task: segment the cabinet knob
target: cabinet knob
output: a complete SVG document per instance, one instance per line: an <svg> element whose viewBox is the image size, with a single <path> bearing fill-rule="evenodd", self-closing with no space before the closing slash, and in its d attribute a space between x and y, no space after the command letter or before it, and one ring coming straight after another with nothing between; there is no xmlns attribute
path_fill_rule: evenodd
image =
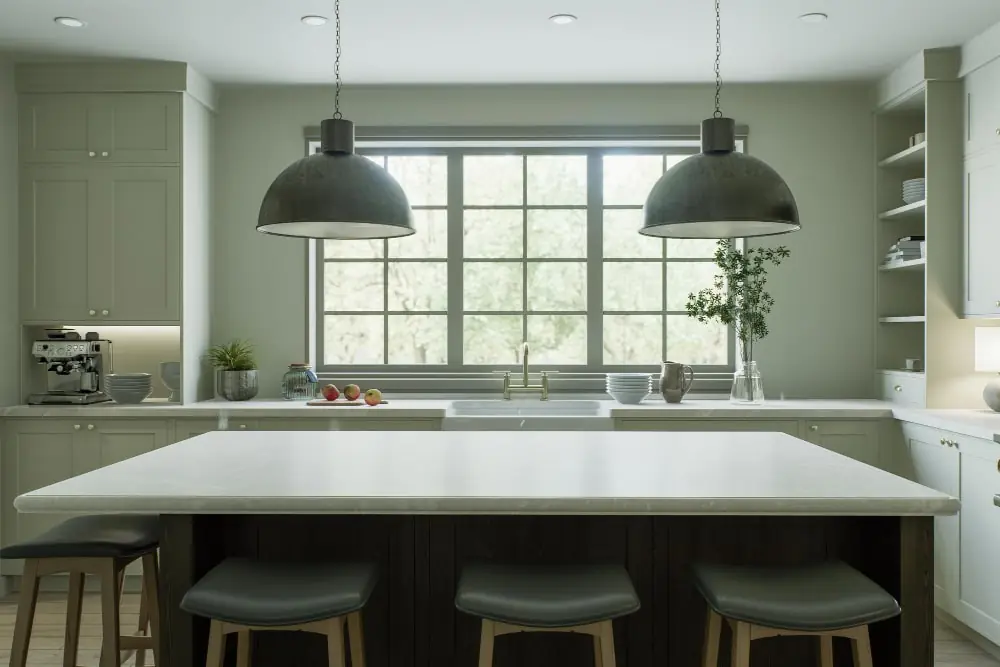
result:
<svg viewBox="0 0 1000 667"><path fill-rule="evenodd" d="M89 310L89 314L90 316L94 316L97 314L96 310L92 309Z"/></svg>
<svg viewBox="0 0 1000 667"><path fill-rule="evenodd" d="M96 152L92 151L89 151L88 154L89 157L94 157L96 156Z"/></svg>
<svg viewBox="0 0 1000 667"><path fill-rule="evenodd" d="M949 444L948 443L947 439L943 438L940 439L940 444L943 445Z"/></svg>
<svg viewBox="0 0 1000 667"><path fill-rule="evenodd" d="M104 316L108 316L109 314L109 310L105 309L101 311L101 314Z"/></svg>
<svg viewBox="0 0 1000 667"><path fill-rule="evenodd" d="M102 151L101 154L102 157L107 157L109 156L109 152L105 151Z"/></svg>
<svg viewBox="0 0 1000 667"><path fill-rule="evenodd" d="M895 385L893 388L895 392L902 392L902 386L900 385Z"/></svg>
<svg viewBox="0 0 1000 667"><path fill-rule="evenodd" d="M239 429L246 429L246 424L240 424L239 427Z"/></svg>
<svg viewBox="0 0 1000 667"><path fill-rule="evenodd" d="M87 430L94 430L94 425L92 424L88 424L87 426Z"/></svg>
<svg viewBox="0 0 1000 667"><path fill-rule="evenodd" d="M997 136L1000 136L1000 128L997 128L996 131Z"/></svg>
<svg viewBox="0 0 1000 667"><path fill-rule="evenodd" d="M809 426L809 430L814 432L817 431L818 431L818 425L817 425L814 424Z"/></svg>
<svg viewBox="0 0 1000 667"><path fill-rule="evenodd" d="M998 460L997 467L999 473L1000 471L1000 460Z"/></svg>
<svg viewBox="0 0 1000 667"><path fill-rule="evenodd" d="M1000 300L997 300L995 303L996 307L1000 308Z"/></svg>
<svg viewBox="0 0 1000 667"><path fill-rule="evenodd" d="M81 425L79 424L74 424L73 427L74 430L79 430L81 429Z"/></svg>

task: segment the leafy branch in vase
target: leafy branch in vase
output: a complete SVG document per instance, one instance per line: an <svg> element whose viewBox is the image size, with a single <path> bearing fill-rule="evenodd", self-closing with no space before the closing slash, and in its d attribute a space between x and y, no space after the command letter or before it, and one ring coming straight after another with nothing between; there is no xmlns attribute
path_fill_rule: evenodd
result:
<svg viewBox="0 0 1000 667"><path fill-rule="evenodd" d="M787 247L738 249L732 240L722 239L718 243L714 259L721 272L715 276L713 286L688 295L686 306L687 314L702 323L716 321L726 326L734 326L744 368L748 368L753 358L753 344L768 335L766 316L772 309L775 300L764 288L767 282L769 265L777 266L791 254Z"/></svg>

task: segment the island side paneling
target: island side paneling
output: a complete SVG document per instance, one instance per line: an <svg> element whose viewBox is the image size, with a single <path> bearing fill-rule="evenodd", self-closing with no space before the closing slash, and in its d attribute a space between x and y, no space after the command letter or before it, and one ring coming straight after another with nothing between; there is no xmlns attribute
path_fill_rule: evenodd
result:
<svg viewBox="0 0 1000 667"><path fill-rule="evenodd" d="M836 556L850 562L902 600L904 616L871 627L875 665L932 667L932 519L928 517L812 517L474 516L197 516L167 515L162 549L163 613L167 633L163 666L184 667L203 662L208 625L176 610L186 588L223 557L240 555L269 560L375 560L381 567L381 580L364 614L369 667L463 667L477 664L479 620L454 611L453 598L462 565L478 560L541 563L617 562L627 567L643 603L640 612L614 623L618 666L698 665L706 607L690 581L690 564L696 560L785 566ZM592 647L585 636L545 634L503 636L496 641L495 667L575 667L592 664ZM258 633L255 637L254 667L303 667L324 663L326 651L321 637L296 633ZM754 641L752 665L776 666L814 663L817 649L815 639L794 637ZM852 664L848 642L836 640L836 666ZM727 660L729 639L724 631L721 658Z"/></svg>

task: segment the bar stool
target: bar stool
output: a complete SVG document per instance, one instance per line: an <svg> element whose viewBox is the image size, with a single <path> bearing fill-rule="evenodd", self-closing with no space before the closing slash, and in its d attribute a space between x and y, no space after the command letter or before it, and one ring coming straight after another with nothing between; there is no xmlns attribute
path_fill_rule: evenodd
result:
<svg viewBox="0 0 1000 667"><path fill-rule="evenodd" d="M10 659L10 667L25 667L41 577L49 574L69 573L64 652L64 665L75 665L77 660L85 574L96 575L100 581L103 634L100 667L116 667L135 652L137 667L144 667L146 650L151 650L157 662L159 629L157 548L160 534L158 517L135 515L100 515L71 518L33 539L0 549L1 559L25 559ZM120 605L125 566L138 559L142 561L143 579L138 632L134 635L120 635Z"/></svg>
<svg viewBox="0 0 1000 667"><path fill-rule="evenodd" d="M368 601L377 581L377 567L369 563L273 563L231 558L217 565L187 591L181 602L181 608L188 613L211 619L206 667L223 667L226 634L237 634L237 667L249 667L251 663L251 631L299 631L326 635L330 667L345 667L344 633L345 623L348 631L352 667L365 667L365 658L361 611Z"/></svg>
<svg viewBox="0 0 1000 667"><path fill-rule="evenodd" d="M717 667L722 620L727 620L732 632L732 667L750 667L750 644L753 640L779 636L811 635L819 638L820 667L833 667L833 637L844 637L850 639L855 667L873 667L868 629L869 624L895 617L901 611L897 601L887 592L864 575L843 562L833 561L800 567L757 567L699 564L694 566L695 584L709 605L703 652L703 667Z"/></svg>
<svg viewBox="0 0 1000 667"><path fill-rule="evenodd" d="M463 569L457 591L455 605L462 612L482 618L479 667L492 667L494 638L501 635L526 632L561 632L591 635L596 667L616 667L612 620L639 610L640 603L628 574L623 567L612 565L519 566L497 564L474 564Z"/></svg>

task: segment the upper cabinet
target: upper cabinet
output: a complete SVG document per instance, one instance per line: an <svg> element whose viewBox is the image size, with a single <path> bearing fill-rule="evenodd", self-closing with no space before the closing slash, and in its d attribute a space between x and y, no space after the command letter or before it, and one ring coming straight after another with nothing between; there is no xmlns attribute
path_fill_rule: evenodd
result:
<svg viewBox="0 0 1000 667"><path fill-rule="evenodd" d="M64 93L21 95L19 115L19 145L21 160L28 163L149 164L178 164L181 160L181 96L173 93L125 93L93 94Z"/></svg>
<svg viewBox="0 0 1000 667"><path fill-rule="evenodd" d="M1000 316L1000 264L997 260L996 251L1000 246L1000 165L1000 148L969 157L965 164L964 204L965 210L964 261L965 315L970 316Z"/></svg>
<svg viewBox="0 0 1000 667"><path fill-rule="evenodd" d="M965 122L966 156L986 150L1000 149L1000 58L990 63L971 72L965 78L965 95L966 101Z"/></svg>

